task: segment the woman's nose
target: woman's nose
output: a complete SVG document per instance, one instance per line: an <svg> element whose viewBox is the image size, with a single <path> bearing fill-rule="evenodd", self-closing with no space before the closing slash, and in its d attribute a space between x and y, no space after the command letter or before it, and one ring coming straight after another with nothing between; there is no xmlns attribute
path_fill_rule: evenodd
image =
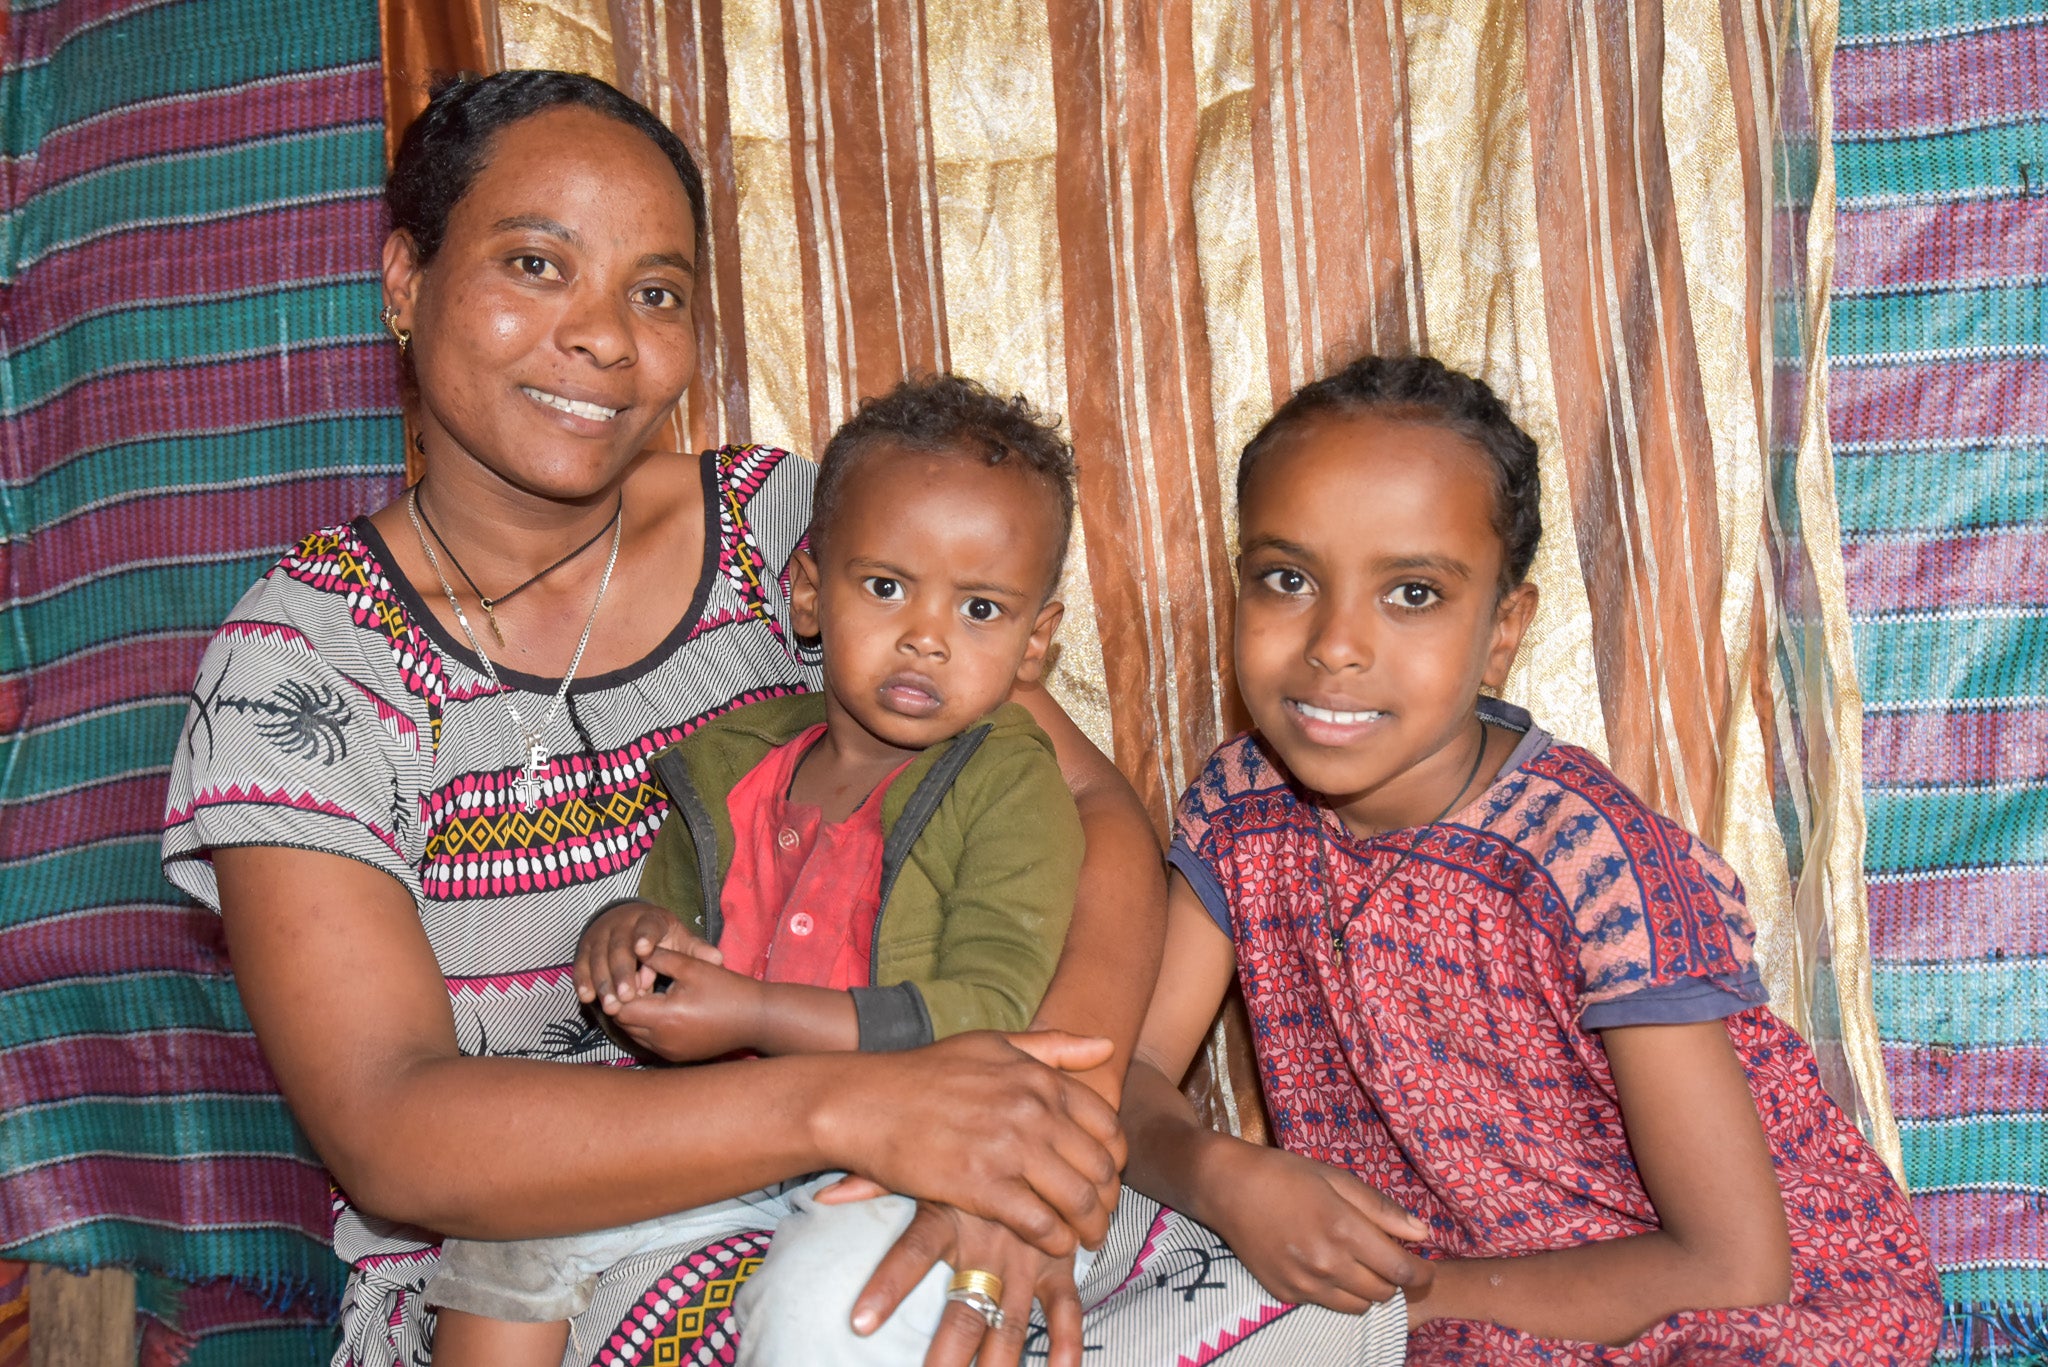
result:
<svg viewBox="0 0 2048 1367"><path fill-rule="evenodd" d="M565 350L582 352L601 368L609 368L632 359L637 352L626 301L612 298L606 291L593 288L578 288L571 291L558 333L558 340Z"/></svg>

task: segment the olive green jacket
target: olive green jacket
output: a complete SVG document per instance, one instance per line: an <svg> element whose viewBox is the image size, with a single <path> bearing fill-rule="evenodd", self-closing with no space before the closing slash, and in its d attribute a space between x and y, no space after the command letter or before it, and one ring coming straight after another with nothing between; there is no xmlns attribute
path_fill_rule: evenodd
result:
<svg viewBox="0 0 2048 1367"><path fill-rule="evenodd" d="M1075 805L1055 762L1051 741L1023 708L1011 702L952 740L929 747L892 782L883 798L884 845L880 911L873 933L871 985L853 988L862 1050L906 1049L972 1029L1018 1030L1028 1025L1052 976L1073 909L1084 839ZM811 694L769 700L732 710L655 755L649 762L671 798L671 811L643 864L639 896L669 909L714 945L722 932L721 892L733 858L734 833L725 797L773 749L825 719L823 696Z"/></svg>

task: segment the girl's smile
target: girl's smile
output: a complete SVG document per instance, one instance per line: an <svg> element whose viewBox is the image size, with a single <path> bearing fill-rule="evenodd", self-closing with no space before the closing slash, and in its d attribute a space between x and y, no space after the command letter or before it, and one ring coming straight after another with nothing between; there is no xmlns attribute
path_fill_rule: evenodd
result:
<svg viewBox="0 0 2048 1367"><path fill-rule="evenodd" d="M1366 835L1430 820L1472 770L1480 730L1472 718L1481 685L1503 681L1535 605L1533 586L1501 591L1503 547L1496 525L1492 467L1466 438L1441 426L1369 413L1318 418L1262 459L1241 504L1240 590L1236 650L1241 687L1254 721L1300 783L1327 798L1352 828Z"/></svg>

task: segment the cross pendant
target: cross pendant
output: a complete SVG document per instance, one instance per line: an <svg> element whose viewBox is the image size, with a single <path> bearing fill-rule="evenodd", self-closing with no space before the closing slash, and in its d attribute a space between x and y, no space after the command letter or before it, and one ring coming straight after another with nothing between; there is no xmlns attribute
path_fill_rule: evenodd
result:
<svg viewBox="0 0 2048 1367"><path fill-rule="evenodd" d="M549 766L550 758L548 751L539 741L538 736L528 736L527 761L523 774L515 783L515 795L523 810L529 813L536 811L540 807L542 793L541 772Z"/></svg>

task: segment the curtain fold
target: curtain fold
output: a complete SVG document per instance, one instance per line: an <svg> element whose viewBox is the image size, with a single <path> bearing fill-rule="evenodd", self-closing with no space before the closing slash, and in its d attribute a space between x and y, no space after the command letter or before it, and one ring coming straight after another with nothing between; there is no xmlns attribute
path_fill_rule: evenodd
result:
<svg viewBox="0 0 2048 1367"><path fill-rule="evenodd" d="M1860 717L1826 433L1824 326L1833 234L1826 84L1835 20L1833 0L1724 0L1710 7L1645 0L989 0L969 6L933 0L482 0L507 65L559 65L615 79L681 128L710 168L714 289L699 311L708 358L678 441L762 440L814 452L857 401L915 370L952 367L1065 413L1081 464L1081 515L1055 688L1160 819L1211 748L1244 724L1230 667L1235 451L1292 389L1362 350L1425 349L1489 379L1544 448L1546 541L1535 568L1543 606L1507 693L1564 736L1594 748L1655 805L1724 849L1748 885L1773 1002L1820 1047L1831 1086L1895 1166L1899 1160L1871 1008L1862 873ZM1206 1094L1214 1120L1258 1132L1245 1042L1225 1022L1206 1065L1238 1085Z"/></svg>

